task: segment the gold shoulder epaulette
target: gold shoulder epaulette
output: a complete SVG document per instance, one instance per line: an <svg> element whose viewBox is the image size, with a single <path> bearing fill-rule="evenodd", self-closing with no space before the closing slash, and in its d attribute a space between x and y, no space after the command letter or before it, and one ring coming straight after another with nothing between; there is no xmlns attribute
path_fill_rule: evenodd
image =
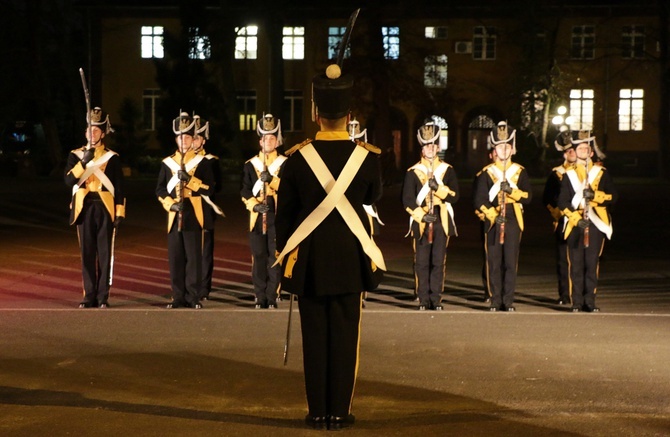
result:
<svg viewBox="0 0 670 437"><path fill-rule="evenodd" d="M488 170L491 166L495 165L494 163L490 163L481 169L476 175L476 177L479 177L482 173L487 172L488 172Z"/></svg>
<svg viewBox="0 0 670 437"><path fill-rule="evenodd" d="M303 142L296 145L287 150L285 153L286 156L290 156L294 153L299 150L303 147L312 142L312 139L309 139L309 138L304 141Z"/></svg>
<svg viewBox="0 0 670 437"><path fill-rule="evenodd" d="M381 154L381 149L371 144L356 139L355 141L357 145L363 147L370 152L376 154Z"/></svg>

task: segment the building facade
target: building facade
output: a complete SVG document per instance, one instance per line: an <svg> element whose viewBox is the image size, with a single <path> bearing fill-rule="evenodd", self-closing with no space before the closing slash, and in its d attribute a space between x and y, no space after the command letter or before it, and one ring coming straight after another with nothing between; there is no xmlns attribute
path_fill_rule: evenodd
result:
<svg viewBox="0 0 670 437"><path fill-rule="evenodd" d="M503 118L519 130L520 160L538 176L561 157L551 146L561 124L551 124L561 106L566 108L562 123L573 129L592 129L618 175L658 176L661 151L659 136L663 42L662 22L653 8L610 7L545 8L533 15L500 14L500 10L471 8L443 14L435 9L430 17L403 14L392 9L370 17L375 11L361 10L344 66L358 77L360 101L353 114L369 132L368 141L382 146L387 162L402 170L419 155L414 132L426 117L433 117L445 126L442 142L448 160L461 168L463 177L482 167L488 160L486 137L491 127ZM270 110L279 113L288 146L314 134L317 127L311 120L310 79L334 59L347 22L347 13L323 17L318 10L303 10L268 21L268 14L256 17L240 13L217 23L216 17L225 16L217 5L207 9L210 16L209 28L191 29L191 61L204 63L206 72L221 77L234 135L221 139L223 148L235 148L243 159L256 150L255 120ZM142 126L150 135L150 148L158 148L158 130L165 125L157 109L166 93L156 81L156 61L170 56L163 44L166 36L185 32L179 8L134 7L109 10L99 14L99 25L92 46L100 48L99 64L102 105L114 116L127 98L143 109ZM209 39L213 23L229 37ZM231 47L220 49L221 40Z"/></svg>

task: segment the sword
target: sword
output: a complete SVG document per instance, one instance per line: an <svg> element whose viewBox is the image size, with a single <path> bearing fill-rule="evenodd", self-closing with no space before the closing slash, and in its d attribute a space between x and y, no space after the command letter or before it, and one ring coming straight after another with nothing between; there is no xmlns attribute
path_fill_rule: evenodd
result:
<svg viewBox="0 0 670 437"><path fill-rule="evenodd" d="M115 241L117 228L114 225L111 242L111 250L110 265L109 278L108 285L112 287L113 277L114 263L114 259Z"/></svg>
<svg viewBox="0 0 670 437"><path fill-rule="evenodd" d="M283 361L283 365L286 366L288 361L288 356L290 341L291 326L292 318L293 294L290 294L289 312L288 313L287 329L285 342L284 349Z"/></svg>

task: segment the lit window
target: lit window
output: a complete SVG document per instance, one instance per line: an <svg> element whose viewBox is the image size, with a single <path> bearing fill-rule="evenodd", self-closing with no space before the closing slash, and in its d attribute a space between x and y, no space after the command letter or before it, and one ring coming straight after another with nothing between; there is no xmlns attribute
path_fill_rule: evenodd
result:
<svg viewBox="0 0 670 437"><path fill-rule="evenodd" d="M160 97L160 89L145 89L143 92L143 128L148 131L155 131L157 123L157 118L156 114L157 104Z"/></svg>
<svg viewBox="0 0 670 437"><path fill-rule="evenodd" d="M141 26L141 54L142 58L164 58L163 37L164 30L163 26Z"/></svg>
<svg viewBox="0 0 670 437"><path fill-rule="evenodd" d="M238 91L237 99L239 123L239 127L240 131L256 130L256 91L252 90L244 90L239 92Z"/></svg>
<svg viewBox="0 0 670 437"><path fill-rule="evenodd" d="M245 27L236 27L235 30L236 34L235 47L235 59L257 59L257 44L258 26L247 26Z"/></svg>
<svg viewBox="0 0 670 437"><path fill-rule="evenodd" d="M190 28L189 32L191 36L190 39L190 44L189 59L211 59L211 47L209 37L205 35L201 35L199 28Z"/></svg>
<svg viewBox="0 0 670 437"><path fill-rule="evenodd" d="M644 58L645 52L645 35L643 26L636 26L624 26L622 30L622 57L627 59L638 58Z"/></svg>
<svg viewBox="0 0 670 437"><path fill-rule="evenodd" d="M447 82L447 65L448 57L445 55L438 55L436 56L429 56L425 58L424 75L424 86L432 88L446 88Z"/></svg>
<svg viewBox="0 0 670 437"><path fill-rule="evenodd" d="M448 39L448 28L445 26L426 26L425 29L425 38L430 39Z"/></svg>
<svg viewBox="0 0 670 437"><path fill-rule="evenodd" d="M575 26L572 28L571 45L571 59L594 59L595 45L595 27L592 25L584 25L580 26Z"/></svg>
<svg viewBox="0 0 670 437"><path fill-rule="evenodd" d="M329 27L328 32L328 59L334 60L337 56L339 51L339 47L346 29L345 27ZM344 58L350 58L350 47L347 47L344 54Z"/></svg>
<svg viewBox="0 0 670 437"><path fill-rule="evenodd" d="M488 116L484 115L479 115L474 117L471 122L468 126L469 129L473 129L488 130L492 129L496 126L494 120Z"/></svg>
<svg viewBox="0 0 670 437"><path fill-rule="evenodd" d="M288 119L282 122L282 128L287 131L302 131L303 109L303 92L300 90L286 90L284 93L284 99L283 116Z"/></svg>
<svg viewBox="0 0 670 437"><path fill-rule="evenodd" d="M618 114L620 131L642 131L643 129L644 89L621 89L619 95L619 109Z"/></svg>
<svg viewBox="0 0 670 437"><path fill-rule="evenodd" d="M399 59L400 45L399 27L382 27L383 44L384 54L384 59Z"/></svg>
<svg viewBox="0 0 670 437"><path fill-rule="evenodd" d="M496 60L496 53L497 31L495 27L477 26L473 28L473 59L480 60Z"/></svg>
<svg viewBox="0 0 670 437"><path fill-rule="evenodd" d="M569 127L573 130L593 130L594 110L594 90L590 89L572 89L570 92L570 115L573 121Z"/></svg>
<svg viewBox="0 0 670 437"><path fill-rule="evenodd" d="M305 45L304 34L305 36L305 27L283 27L282 49L283 59L289 60L304 59Z"/></svg>

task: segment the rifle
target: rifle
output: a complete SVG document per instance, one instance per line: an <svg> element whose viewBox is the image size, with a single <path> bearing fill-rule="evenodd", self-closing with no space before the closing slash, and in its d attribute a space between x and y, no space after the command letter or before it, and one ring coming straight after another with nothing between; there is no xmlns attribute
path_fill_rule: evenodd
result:
<svg viewBox="0 0 670 437"><path fill-rule="evenodd" d="M501 189L498 194L498 201L500 209L500 215L502 219L500 224L499 231L499 243L503 246L505 239L505 233L506 211L506 199L507 193ZM506 174L508 157L503 162L503 175L502 182L506 182Z"/></svg>
<svg viewBox="0 0 670 437"><path fill-rule="evenodd" d="M263 151L262 149L263 157L263 172L266 172L268 168L267 165L267 158L265 148L266 143L265 134L263 137ZM262 214L262 234L265 235L267 234L267 211ZM266 205L268 204L267 199L267 183L263 182L262 197L263 195L263 204Z"/></svg>
<svg viewBox="0 0 670 437"><path fill-rule="evenodd" d="M584 227L583 242L585 248L588 248L590 243L590 225L589 216L590 204L588 199L584 199L584 205L583 218L586 222L586 226ZM587 157L585 168L585 174L584 189L590 189L589 178L589 172L588 174L589 167L588 165L591 158Z"/></svg>
<svg viewBox="0 0 670 437"><path fill-rule="evenodd" d="M183 228L183 212L184 190L185 186L184 181L180 178L179 186L178 201L182 203L181 207L177 214L177 228L178 232L182 232ZM185 171L184 161L184 157L185 153L183 143L183 131L181 127L181 115L182 113L180 108L179 115L179 126L180 134L179 149L181 157L180 167L181 171Z"/></svg>
<svg viewBox="0 0 670 437"><path fill-rule="evenodd" d="M87 113L87 122L88 136L88 140L86 148L87 150L91 148L92 136L91 110L90 95L84 73L83 68L80 68L79 71L82 82L84 93L86 105Z"/></svg>
<svg viewBox="0 0 670 437"><path fill-rule="evenodd" d="M427 240L429 244L433 244L434 228L434 223L429 221L427 232ZM428 206L429 210L428 213L433 215L434 201L434 194L432 189L429 189L428 200ZM429 182L432 177L433 179L434 169L434 164L435 156L433 156L431 160L431 166L429 172L427 176Z"/></svg>

